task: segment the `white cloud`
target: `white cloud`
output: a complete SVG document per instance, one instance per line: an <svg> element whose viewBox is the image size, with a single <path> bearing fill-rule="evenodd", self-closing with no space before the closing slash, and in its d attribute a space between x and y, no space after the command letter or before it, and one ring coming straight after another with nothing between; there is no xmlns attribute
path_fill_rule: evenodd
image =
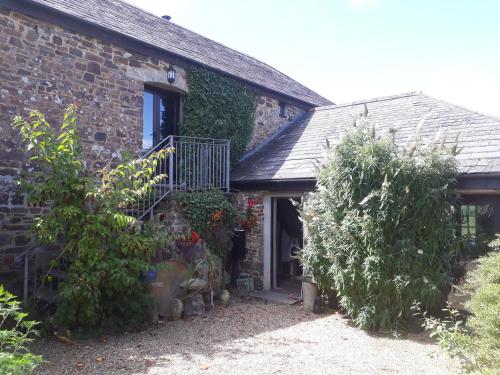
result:
<svg viewBox="0 0 500 375"><path fill-rule="evenodd" d="M352 8L356 9L363 9L370 8L374 7L378 5L380 1L378 0L348 0L348 2Z"/></svg>

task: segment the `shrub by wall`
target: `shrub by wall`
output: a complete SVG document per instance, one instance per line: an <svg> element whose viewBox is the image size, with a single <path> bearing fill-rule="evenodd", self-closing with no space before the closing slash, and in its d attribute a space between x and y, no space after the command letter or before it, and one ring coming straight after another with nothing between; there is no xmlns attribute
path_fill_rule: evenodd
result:
<svg viewBox="0 0 500 375"><path fill-rule="evenodd" d="M34 227L38 243L44 244L65 243L59 258L66 262L55 262L54 267L61 267L67 275L58 288L57 322L67 327L123 328L131 324L142 322L149 317L150 301L147 284L141 281L141 276L148 272L150 260L157 250L158 234L152 236L142 232L137 219L129 214L129 210L165 176L154 176L157 165L170 150L163 150L145 159L126 161L115 167L109 165L94 174L86 169L79 140L75 106L70 106L59 129L51 126L40 112L32 112L28 120L16 116L13 126L19 130L28 155L37 168L24 176L21 184L30 204L52 208L48 213L36 219Z"/></svg>
<svg viewBox="0 0 500 375"><path fill-rule="evenodd" d="M219 257L224 260L226 260L232 245L233 228L235 228L236 212L231 203L221 190L208 190L196 192L179 192L174 194L173 198L181 207L187 219L192 227L206 242L211 253Z"/></svg>
<svg viewBox="0 0 500 375"><path fill-rule="evenodd" d="M310 272L319 286L325 289L335 288L340 298L340 304L352 318L357 326L369 329L392 329L411 314L411 307L414 301L418 301L428 308L436 304L446 284L450 265L449 258L454 249L455 231L454 213L455 195L449 188L458 173L454 156L443 155L440 149L413 147L408 151L398 150L391 140L377 138L373 129L362 119L358 124L358 128L346 135L337 147L331 149L329 160L319 171L317 181L317 190L306 204L302 214L310 238L302 254L305 269Z"/></svg>
<svg viewBox="0 0 500 375"><path fill-rule="evenodd" d="M500 237L490 244L493 252L476 260L477 266L466 275L466 282L463 290L472 297L466 302L465 306L470 316L465 322L457 310L448 310L449 316L442 320L431 317L424 313L424 327L432 332L431 335L441 347L445 349L453 356L458 358L464 369L468 372L484 374L500 374Z"/></svg>
<svg viewBox="0 0 500 375"><path fill-rule="evenodd" d="M184 121L181 127L181 134L187 136L226 139L231 140L231 160L233 165L238 161L245 151L246 146L250 140L253 124L256 101L255 95L249 91L240 83L230 78L206 69L198 67L189 67L187 71L189 84L189 93L186 97L184 105Z"/></svg>

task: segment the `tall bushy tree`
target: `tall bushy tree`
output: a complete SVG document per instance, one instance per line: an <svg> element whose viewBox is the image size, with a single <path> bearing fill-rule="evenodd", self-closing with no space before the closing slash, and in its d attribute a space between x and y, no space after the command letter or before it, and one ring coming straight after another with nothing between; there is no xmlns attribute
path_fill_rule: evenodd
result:
<svg viewBox="0 0 500 375"><path fill-rule="evenodd" d="M58 304L56 316L59 322L69 327L122 326L145 318L148 313L147 285L140 281L140 276L148 270L150 258L154 255L156 239L143 233L135 217L128 215L127 211L156 184L167 176L155 174L157 164L171 150L163 150L145 159L130 160L116 166L109 165L94 174L86 168L79 141L75 106L70 106L59 130L52 128L40 112L32 112L28 120L16 116L13 125L20 133L35 170L23 177L22 188L28 193L29 203L50 207L49 213L36 219L35 226L38 241L44 244L64 243L61 255L65 255L70 264L66 278L58 289Z"/></svg>
<svg viewBox="0 0 500 375"><path fill-rule="evenodd" d="M389 139L376 138L374 127L369 126L364 116L358 123L358 127L346 135L337 147L331 149L327 163L319 169L317 179L317 190L306 203L302 213L309 239L302 254L305 269L310 272L320 287L327 289L334 288L338 293L341 305L353 319L357 326L369 329L392 329L411 313L411 307L415 300L429 308L436 303L446 284L450 265L449 258L454 248L455 234L454 208L456 196L450 188L457 174L456 163L452 153L444 154L442 147L424 147L413 146L408 150L401 150Z"/></svg>

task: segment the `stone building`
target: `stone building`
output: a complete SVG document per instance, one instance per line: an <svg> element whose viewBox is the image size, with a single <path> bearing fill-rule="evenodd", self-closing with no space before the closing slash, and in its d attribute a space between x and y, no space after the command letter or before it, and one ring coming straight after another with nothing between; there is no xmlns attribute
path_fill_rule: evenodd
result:
<svg viewBox="0 0 500 375"><path fill-rule="evenodd" d="M422 135L424 142L431 142L439 130L447 132L449 142L458 133L463 150L459 157L461 173L459 184L465 206L476 208L467 212L487 212L490 232L500 232L500 120L458 107L419 93L413 93L340 105L336 105L266 64L179 26L169 20L158 17L118 0L0 0L0 271L7 271L25 250L30 240L28 232L35 216L43 213L41 208L27 206L24 197L16 193L15 182L25 165L26 158L21 147L19 136L11 127L12 116L38 109L56 124L68 104L78 104L81 136L88 165L97 168L115 157L118 161L123 151L140 152L160 144L166 136L176 136L183 119L183 103L190 90L187 69L192 66L202 67L239 82L257 96L251 140L247 146L247 153L231 172L231 190L240 209L244 210L251 199L256 222L247 235L248 254L243 268L262 272L266 289L280 286L280 276L300 274L292 249L302 246L303 236L297 214L289 199L300 200L315 187L314 163L323 159L325 139L334 145L366 105L370 122L385 131L395 127L398 144L404 144L424 117ZM160 112L167 125L160 124ZM472 217L467 222L475 222L479 217Z"/></svg>
<svg viewBox="0 0 500 375"><path fill-rule="evenodd" d="M64 109L71 104L77 104L83 149L90 167L99 167L113 158L120 159L123 150L135 152L150 148L160 140L157 111L163 111L169 122L168 134L176 134L182 121L183 101L189 90L186 69L190 66L200 66L236 80L257 96L252 137L246 149L251 149L313 107L331 102L266 64L181 27L170 21L158 17L118 0L71 1L39 0L31 1L1 0L0 8L0 264L9 266L15 262L16 256L24 251L30 239L28 232L34 216L41 213L41 208L26 207L25 197L16 194L14 184L25 162L19 136L11 127L11 120L16 114L27 115L30 110L40 110L52 124L59 122ZM174 72L175 80L169 77Z"/></svg>
<svg viewBox="0 0 500 375"><path fill-rule="evenodd" d="M474 241L480 232L490 235L500 232L500 118L489 116L448 103L418 92L398 95L336 105L316 107L291 123L269 139L261 147L249 152L237 166L232 174L232 188L242 190L241 195L251 197L259 203L255 210L259 212L254 234L250 239L248 263L263 272L265 288L280 287L280 279L286 280L294 270L286 265L294 260L282 256L288 250L281 244L286 243L287 237L296 237L301 245L303 233L297 226L297 214L290 210L289 198L302 199L315 189L315 167L325 159L326 144L335 145L367 106L368 112L368 122L377 129L377 134L392 136L398 146L405 147L419 139L423 145L444 141L450 148L457 139L461 151L457 156L460 173L457 187L462 201L460 230Z"/></svg>

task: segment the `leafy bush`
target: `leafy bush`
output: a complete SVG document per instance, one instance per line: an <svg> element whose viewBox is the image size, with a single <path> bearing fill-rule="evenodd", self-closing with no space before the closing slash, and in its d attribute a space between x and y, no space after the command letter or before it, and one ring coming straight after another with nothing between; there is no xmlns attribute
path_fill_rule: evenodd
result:
<svg viewBox="0 0 500 375"><path fill-rule="evenodd" d="M436 339L440 346L448 350L451 355L459 358L464 368L469 371L477 371L484 374L500 374L500 239L496 239L491 245L495 252L480 258L477 262L477 267L467 275L465 287L466 291L471 293L471 299L466 303L466 307L471 316L467 321L461 320L457 311L453 310L448 310L450 317L444 320L437 319L424 314L425 320L424 327L432 332L430 336Z"/></svg>
<svg viewBox="0 0 500 375"><path fill-rule="evenodd" d="M225 260L232 246L232 236L237 212L221 190L208 190L197 192L179 192L174 195L174 200L180 204L187 219L194 230L200 234L202 238L206 241L211 253Z"/></svg>
<svg viewBox="0 0 500 375"><path fill-rule="evenodd" d="M255 95L249 91L240 83L228 77L223 76L207 69L193 66L187 69L189 84L189 93L186 97L184 107L184 119L181 129L182 136L207 137L219 139L229 139L231 143L231 160L233 164L239 160L245 151L252 132L255 107Z"/></svg>
<svg viewBox="0 0 500 375"><path fill-rule="evenodd" d="M317 190L305 204L302 215L309 238L301 256L306 271L310 272L321 288L328 289L335 288L340 298L340 304L352 318L357 326L368 329L392 329L411 314L411 307L416 299L428 308L436 303L446 283L450 265L449 258L453 250L455 226L454 213L455 196L449 188L457 173L456 162L452 156L445 156L436 148L413 147L407 151L400 151L391 140L376 138L374 129L362 118L358 123L358 128L345 136L337 147L331 149L328 162L318 171Z"/></svg>
<svg viewBox="0 0 500 375"><path fill-rule="evenodd" d="M35 368L42 362L42 357L29 353L27 346L32 340L32 336L36 334L35 326L38 324L34 321L26 320L27 314L20 311L20 304L11 293L7 292L0 283L0 373L8 375L22 375L32 373Z"/></svg>
<svg viewBox="0 0 500 375"><path fill-rule="evenodd" d="M147 286L140 281L140 276L148 270L150 260L156 250L156 239L141 232L141 227L135 218L127 214L127 210L133 207L136 201L165 176L154 176L157 164L170 150L164 150L148 158L125 162L115 167L109 165L94 174L86 169L80 146L74 106L67 110L58 134L47 122L43 115L37 112L30 113L30 122L16 116L14 126L20 133L36 169L25 176L21 184L29 194L29 203L51 207L49 213L36 219L35 227L39 242L46 244L53 244L63 240L64 246L61 256L68 258L69 264L66 280L59 286L56 319L59 323L69 327L102 326L118 328L143 319L147 316L150 305L147 300Z"/></svg>

